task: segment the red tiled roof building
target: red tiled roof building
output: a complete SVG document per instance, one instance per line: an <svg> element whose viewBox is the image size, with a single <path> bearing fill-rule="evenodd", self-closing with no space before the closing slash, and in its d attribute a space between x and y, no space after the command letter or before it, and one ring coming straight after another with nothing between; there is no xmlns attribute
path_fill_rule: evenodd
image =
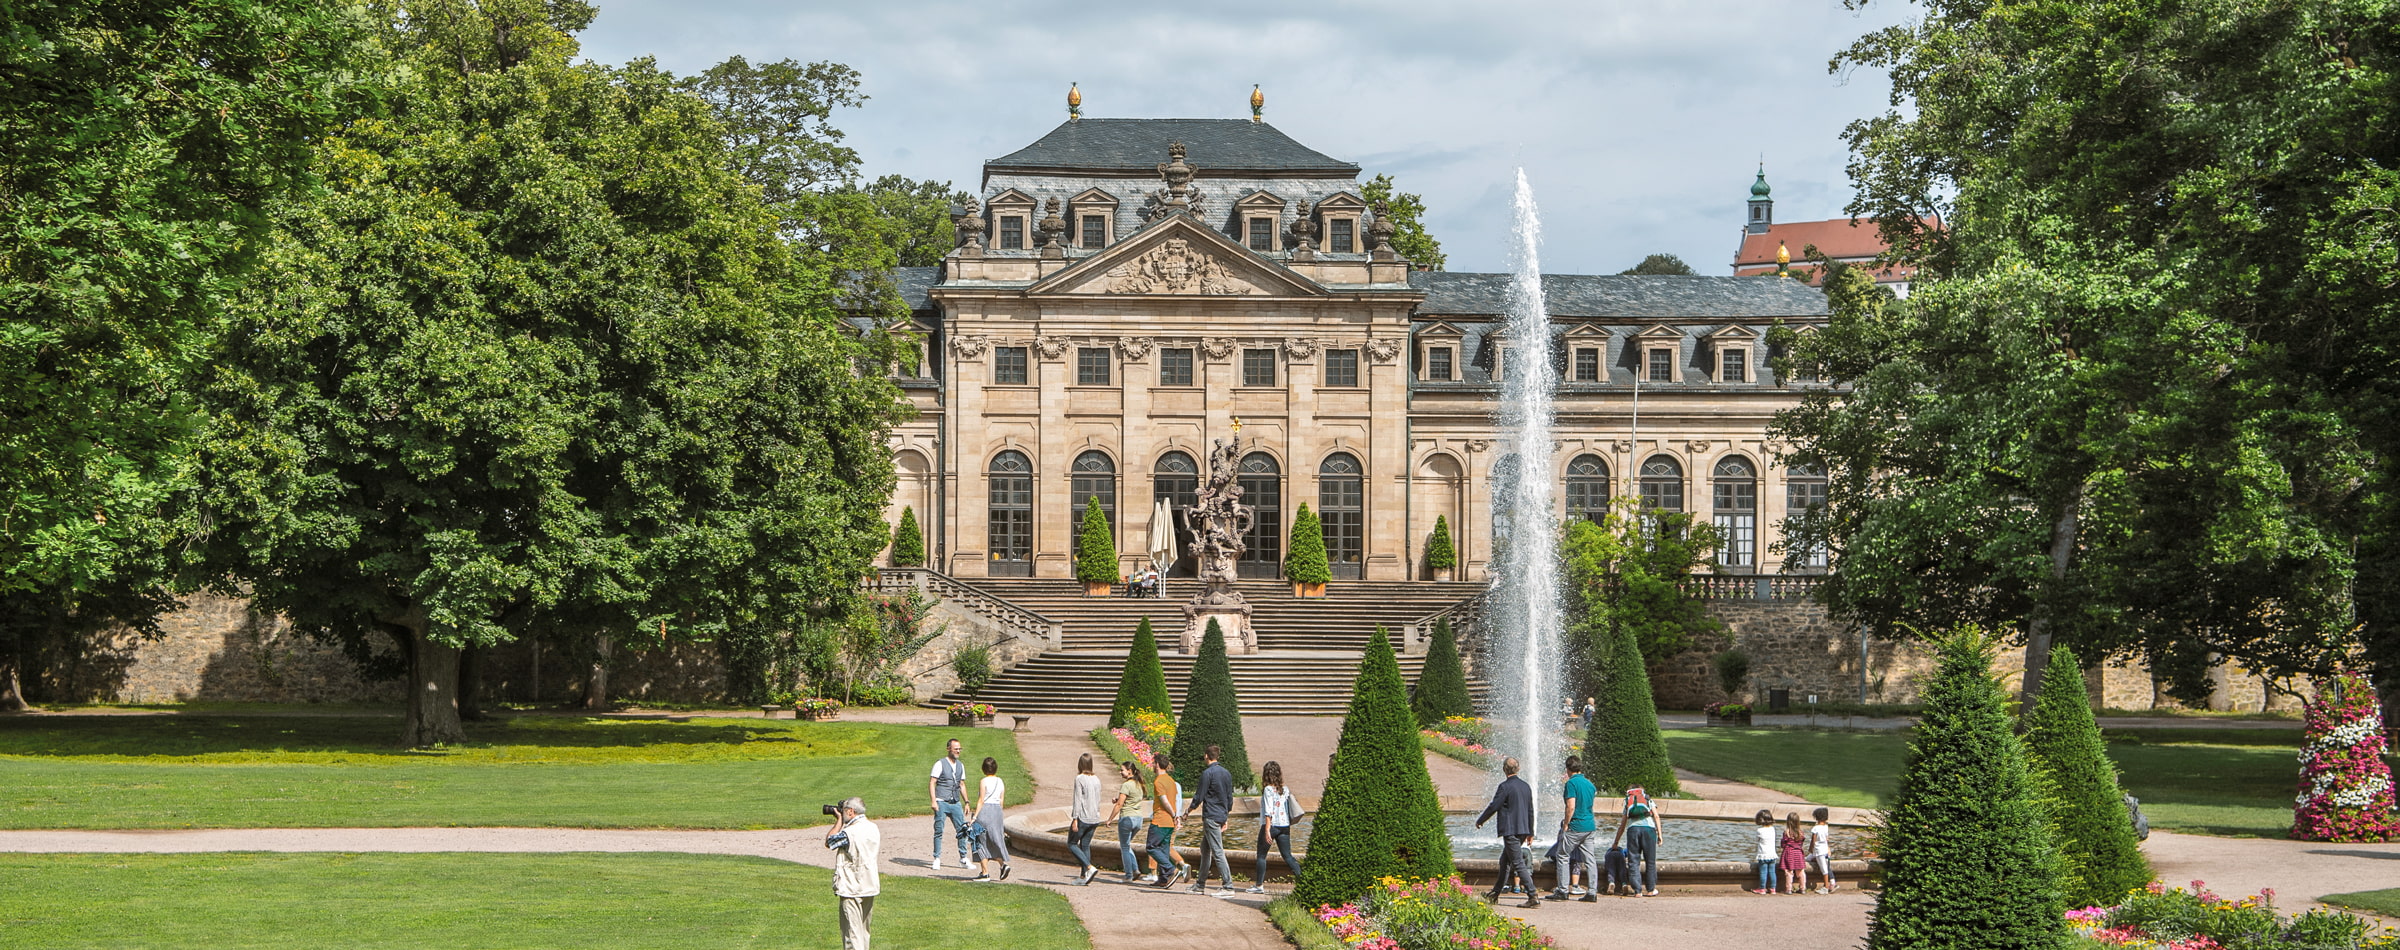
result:
<svg viewBox="0 0 2400 950"><path fill-rule="evenodd" d="M1773 199L1761 167L1747 203L1748 216L1733 266L1735 276L1773 275L1792 259L1805 260L1810 247L1828 259L1848 263L1868 263L1887 250L1873 219L1836 219L1778 224L1773 221ZM1893 291L1896 296L1906 297L1916 269L1913 265L1895 264L1875 269L1876 283ZM1822 278L1815 268L1803 265L1793 269L1792 274L1816 284Z"/></svg>

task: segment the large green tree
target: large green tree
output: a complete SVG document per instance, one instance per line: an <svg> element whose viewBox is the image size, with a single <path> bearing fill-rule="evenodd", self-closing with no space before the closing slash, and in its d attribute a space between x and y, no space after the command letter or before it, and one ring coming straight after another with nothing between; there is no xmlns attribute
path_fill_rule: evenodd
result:
<svg viewBox="0 0 2400 950"><path fill-rule="evenodd" d="M1708 614L1704 605L1682 594L1680 582L1710 562L1720 538L1714 526L1682 514L1645 511L1632 499L1614 499L1600 523L1580 519L1569 524L1560 543L1568 590L1568 632L1571 646L1585 661L1578 664L1579 676L1570 686L1589 693L1582 674L1590 672L1591 659L1604 653L1620 627L1633 637L1646 661L1655 662L1688 646L1694 638L1722 630L1724 626Z"/></svg>
<svg viewBox="0 0 2400 950"><path fill-rule="evenodd" d="M2048 816L2059 855L2061 891L2071 907L2110 905L2154 878L2135 833L2117 774L2090 707L2085 681L2071 649L2063 646L2052 650L2045 688L2024 718L2023 736L2031 764L2049 806Z"/></svg>
<svg viewBox="0 0 2400 950"><path fill-rule="evenodd" d="M1678 256L1670 253L1655 253L1645 257L1642 261L1632 267L1620 272L1621 275L1670 275L1691 276L1696 272Z"/></svg>
<svg viewBox="0 0 2400 950"><path fill-rule="evenodd" d="M377 114L360 116L316 144L325 193L279 213L260 277L231 310L205 382L208 424L200 455L209 565L302 628L348 634L379 628L397 638L409 660L407 745L457 740L458 648L542 633L705 639L786 628L853 609L856 579L889 537L878 514L893 480L883 436L899 401L887 382L853 370L889 347L845 333L820 251L779 240L779 218L739 174L717 110L644 61L619 69L573 62L591 7L563 0L436 0L384 13L381 40L398 71Z"/></svg>
<svg viewBox="0 0 2400 950"><path fill-rule="evenodd" d="M251 267L270 208L311 180L311 145L352 103L364 70L364 21L348 7L284 0L132 0L111 3L23 0L0 18L0 233L0 505L0 708L18 705L17 660L113 620L141 624L171 601L155 592L192 419L186 374L204 355L209 320Z"/></svg>
<svg viewBox="0 0 2400 950"><path fill-rule="evenodd" d="M2400 296L2390 293L2392 249L2400 238L2400 117L2390 107L2400 52L2400 20L2391 1L2268 7L2227 0L2100 5L2036 0L1930 0L1922 16L1861 38L1833 66L1890 70L1894 109L1850 126L1857 214L1876 218L1896 256L1922 268L1908 302L1834 289L1834 324L1799 348L1836 383L1779 427L1801 456L1826 463L1836 478L1824 530L1837 562L1830 597L1848 615L1878 625L1976 619L2020 627L2029 641L2027 690L2036 690L2052 636L2090 652L2146 652L2183 696L2202 689L2211 653L2275 672L2323 671L2340 662L2358 620L2376 637L2383 607L2353 597L2389 575L2389 459L2400 438L2387 381L2400 365Z"/></svg>
<svg viewBox="0 0 2400 950"><path fill-rule="evenodd" d="M1420 195L1398 191L1394 180L1387 174L1379 174L1362 186L1362 196L1378 216L1385 216L1395 227L1391 242L1394 251L1418 268L1437 271L1445 269L1446 255L1442 252L1440 242L1431 235L1423 221L1426 208Z"/></svg>
<svg viewBox="0 0 2400 950"><path fill-rule="evenodd" d="M1304 908L1345 903L1373 888L1381 877L1438 878L1454 873L1449 838L1395 656L1385 630L1379 627L1367 646L1337 745L1294 897Z"/></svg>

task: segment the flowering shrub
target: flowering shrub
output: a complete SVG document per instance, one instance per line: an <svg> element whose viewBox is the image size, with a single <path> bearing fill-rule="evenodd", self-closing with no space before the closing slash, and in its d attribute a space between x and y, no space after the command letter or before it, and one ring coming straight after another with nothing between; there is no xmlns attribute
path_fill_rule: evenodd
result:
<svg viewBox="0 0 2400 950"><path fill-rule="evenodd" d="M1705 712L1708 716L1723 718L1732 718L1750 715L1752 711L1748 705L1735 702L1718 702L1706 707Z"/></svg>
<svg viewBox="0 0 2400 950"><path fill-rule="evenodd" d="M828 698L805 698L794 701L793 708L799 712L823 712L841 709L844 705L840 701Z"/></svg>
<svg viewBox="0 0 2400 950"><path fill-rule="evenodd" d="M1420 733L1422 737L1439 742L1446 746L1467 752L1488 768L1490 761L1499 754L1486 746L1466 741L1449 734L1433 730L1425 730Z"/></svg>
<svg viewBox="0 0 2400 950"><path fill-rule="evenodd" d="M2393 780L2383 756L2387 748L2376 693L2364 677L2346 671L2320 683L2318 700L2307 705L2306 740L2299 752L2301 774L2291 838L2343 842L2382 842L2400 835L2400 815L2396 815Z"/></svg>
<svg viewBox="0 0 2400 950"><path fill-rule="evenodd" d="M2270 948L2305 947L2317 950L2388 950L2400 946L2400 933L2371 934L2373 926L2362 917L2322 908L2287 920L2274 911L2272 890L2236 898L2221 897L2207 890L2203 881L2193 881L2190 889L2165 887L2155 882L2129 893L2124 901L2113 907L2087 907L2064 914L2071 929L2089 945L2137 950L2266 950Z"/></svg>
<svg viewBox="0 0 2400 950"><path fill-rule="evenodd" d="M1131 729L1138 738L1152 746L1171 747L1176 733L1176 724L1173 718L1164 713L1146 709L1133 711Z"/></svg>
<svg viewBox="0 0 2400 950"><path fill-rule="evenodd" d="M1520 920L1503 917L1479 899L1461 879L1454 875L1429 880L1408 880L1387 876L1355 903L1319 908L1317 915L1348 947L1360 950L1530 950L1555 946L1554 942Z"/></svg>
<svg viewBox="0 0 2400 950"><path fill-rule="evenodd" d="M1111 735L1121 744L1146 768L1155 770L1154 747L1126 728L1111 729Z"/></svg>
<svg viewBox="0 0 2400 950"><path fill-rule="evenodd" d="M1452 716L1446 718L1432 730L1457 739L1466 744L1473 746L1489 745L1491 737L1491 728L1487 720L1479 717L1459 716Z"/></svg>
<svg viewBox="0 0 2400 950"><path fill-rule="evenodd" d="M948 714L956 716L974 716L980 718L989 718L996 715L996 708L991 704L976 702L960 702L947 707Z"/></svg>

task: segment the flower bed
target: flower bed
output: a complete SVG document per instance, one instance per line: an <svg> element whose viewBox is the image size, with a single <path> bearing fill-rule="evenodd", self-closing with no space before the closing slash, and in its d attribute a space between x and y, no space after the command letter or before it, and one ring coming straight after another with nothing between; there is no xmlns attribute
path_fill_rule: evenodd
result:
<svg viewBox="0 0 2400 950"><path fill-rule="evenodd" d="M1176 732L1176 724L1171 716L1157 711L1142 709L1134 711L1129 729L1132 735L1150 747L1171 748ZM1149 761L1146 755L1144 761Z"/></svg>
<svg viewBox="0 0 2400 950"><path fill-rule="evenodd" d="M814 720L830 720L838 717L839 710L843 708L842 702L828 698L806 698L796 700L793 705L797 717Z"/></svg>
<svg viewBox="0 0 2400 950"><path fill-rule="evenodd" d="M1146 768L1155 770L1155 750L1153 746L1126 728L1109 729L1109 735L1136 761Z"/></svg>
<svg viewBox="0 0 2400 950"><path fill-rule="evenodd" d="M2264 950L2287 947L2306 947L2318 950L2389 950L2400 947L2400 931L2374 932L2375 926L2363 917L2321 908L2287 919L2274 910L2272 890L2236 898L2223 898L2207 890L2202 881L2193 881L2190 889L2165 887L2155 882L2113 907L2088 907L2066 912L2078 948L2132 948L2136 950Z"/></svg>
<svg viewBox="0 0 2400 950"><path fill-rule="evenodd" d="M1457 739L1471 746L1485 746L1490 743L1492 730L1488 720L1479 717L1459 716L1452 716L1446 718L1432 730Z"/></svg>
<svg viewBox="0 0 2400 950"><path fill-rule="evenodd" d="M1428 750L1488 770L1498 758L1498 753L1482 745L1468 742L1449 734L1433 730L1425 730L1420 733L1422 746Z"/></svg>
<svg viewBox="0 0 2400 950"><path fill-rule="evenodd" d="M2306 741L2299 753L2301 778L2291 838L2339 842L2383 842L2400 836L2400 811L2396 811L2392 772L2383 757L2387 746L2376 692L2364 677L2346 671L2319 684L2319 698L2306 707Z"/></svg>
<svg viewBox="0 0 2400 950"><path fill-rule="evenodd" d="M1385 876L1377 887L1350 904L1318 908L1314 915L1350 950L1526 950L1556 946L1553 941L1519 919L1504 917L1476 896L1473 890L1455 875L1444 878L1414 881Z"/></svg>
<svg viewBox="0 0 2400 950"><path fill-rule="evenodd" d="M954 726L971 725L991 721L996 715L996 709L992 704L968 701L957 703L946 708L950 724Z"/></svg>

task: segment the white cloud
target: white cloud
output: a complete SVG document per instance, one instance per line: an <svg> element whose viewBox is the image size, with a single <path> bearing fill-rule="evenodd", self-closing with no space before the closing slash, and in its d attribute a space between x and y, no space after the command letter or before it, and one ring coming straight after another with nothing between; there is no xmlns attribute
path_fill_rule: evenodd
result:
<svg viewBox="0 0 2400 950"><path fill-rule="evenodd" d="M692 72L736 53L754 60L836 60L862 71L868 104L835 117L874 175L896 173L975 186L982 161L1024 146L1064 120L1067 83L1081 82L1087 116L1244 117L1252 82L1265 87L1267 120L1309 147L1393 176L1428 202L1429 223L1458 271L1505 268L1511 170L1523 164L1545 212L1545 265L1558 272L1615 272L1656 251L1677 253L1702 273L1727 273L1756 160L1764 153L1781 221L1836 217L1850 196L1842 126L1883 109L1889 86L1880 74L1827 75L1826 61L1860 34L1900 19L1904 6L1879 3L1853 14L1837 0L1789 0L1766 4L1705 0L1640 4L1445 2L1218 3L1157 8L980 2L867 3L606 0L583 41L586 56L611 63L651 55L676 72Z"/></svg>

